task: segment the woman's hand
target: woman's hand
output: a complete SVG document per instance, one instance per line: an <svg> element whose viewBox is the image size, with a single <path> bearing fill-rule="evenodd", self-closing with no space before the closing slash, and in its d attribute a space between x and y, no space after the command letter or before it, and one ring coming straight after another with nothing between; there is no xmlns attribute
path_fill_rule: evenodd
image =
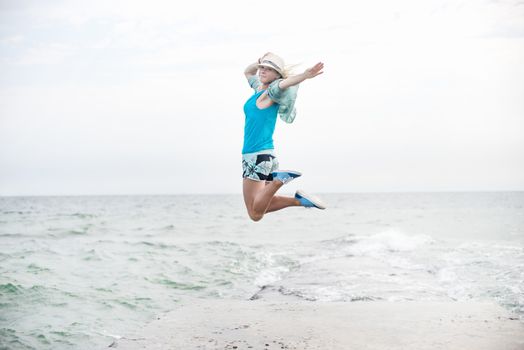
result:
<svg viewBox="0 0 524 350"><path fill-rule="evenodd" d="M305 70L304 73L303 73L306 79L310 79L315 77L318 75L323 74L323 73L322 69L324 68L324 64L321 62L319 62L312 67Z"/></svg>

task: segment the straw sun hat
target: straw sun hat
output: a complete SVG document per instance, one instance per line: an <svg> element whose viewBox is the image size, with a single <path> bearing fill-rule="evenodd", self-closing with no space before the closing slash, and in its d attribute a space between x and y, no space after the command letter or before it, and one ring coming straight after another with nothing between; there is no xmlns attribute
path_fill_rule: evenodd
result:
<svg viewBox="0 0 524 350"><path fill-rule="evenodd" d="M277 55L272 53L268 53L259 60L258 68L262 66L271 68L278 72L283 78L286 78L287 74L285 67L285 64L283 59Z"/></svg>

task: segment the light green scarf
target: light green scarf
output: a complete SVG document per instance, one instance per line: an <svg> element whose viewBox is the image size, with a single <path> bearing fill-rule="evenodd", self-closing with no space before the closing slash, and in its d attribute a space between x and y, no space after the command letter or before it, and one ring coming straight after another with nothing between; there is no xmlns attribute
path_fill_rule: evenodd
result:
<svg viewBox="0 0 524 350"><path fill-rule="evenodd" d="M297 93L299 85L295 85L282 90L279 86L279 82L283 79L277 79L270 84L267 90L269 98L279 105L278 113L280 118L287 123L291 123L294 121L296 114L296 110L294 106L297 97ZM253 75L248 80L251 87L257 92L259 87L261 83L257 75Z"/></svg>

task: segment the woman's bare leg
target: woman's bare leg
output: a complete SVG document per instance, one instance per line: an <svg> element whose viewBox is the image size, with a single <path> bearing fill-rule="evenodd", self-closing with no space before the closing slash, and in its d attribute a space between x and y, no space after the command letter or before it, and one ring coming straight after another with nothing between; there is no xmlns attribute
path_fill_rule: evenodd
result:
<svg viewBox="0 0 524 350"><path fill-rule="evenodd" d="M274 196L271 201L269 207L267 208L266 213L272 212L292 206L300 206L300 202L296 199L294 197L278 196Z"/></svg>
<svg viewBox="0 0 524 350"><path fill-rule="evenodd" d="M277 180L269 182L257 181L245 178L243 181L243 189L244 199L250 218L255 221L260 221L266 212L275 211L295 204L295 202L291 202L286 199L281 199L287 197L275 196L275 193L282 187L283 183Z"/></svg>

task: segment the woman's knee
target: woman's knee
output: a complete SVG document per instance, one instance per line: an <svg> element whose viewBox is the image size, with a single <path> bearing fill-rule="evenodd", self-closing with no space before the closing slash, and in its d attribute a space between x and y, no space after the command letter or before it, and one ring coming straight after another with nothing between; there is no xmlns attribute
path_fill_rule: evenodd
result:
<svg viewBox="0 0 524 350"><path fill-rule="evenodd" d="M264 214L256 211L251 210L251 211L248 212L248 214L251 220L255 221L253 222L257 222L259 221L263 218Z"/></svg>

